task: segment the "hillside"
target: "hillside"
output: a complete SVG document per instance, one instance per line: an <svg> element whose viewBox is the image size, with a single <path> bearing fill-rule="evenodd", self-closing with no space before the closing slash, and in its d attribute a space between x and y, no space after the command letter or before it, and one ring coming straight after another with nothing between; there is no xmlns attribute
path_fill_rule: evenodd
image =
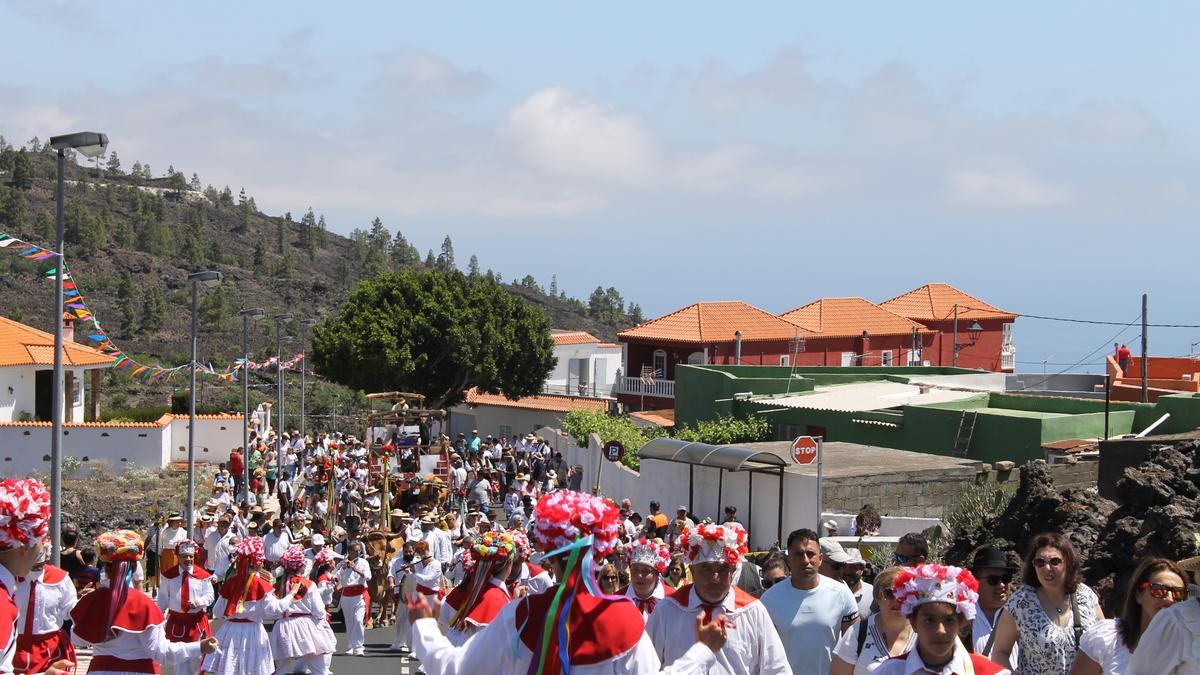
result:
<svg viewBox="0 0 1200 675"><path fill-rule="evenodd" d="M453 244L447 236L440 255L422 256L399 232L392 236L378 219L347 237L335 233L314 210L271 216L258 210L251 195L201 185L198 175L189 179L172 167L166 177L152 178L148 168L136 162L128 173L111 154L97 166L82 166L68 160L66 195L67 263L86 300L118 347L142 360L170 366L186 363L189 357L190 301L187 273L201 269L219 269L226 277L219 290L201 289L199 359L219 366L229 363L241 353L241 307L263 307L269 316L282 311L319 319L332 314L358 279L405 266L454 266ZM0 231L53 248L54 235L54 152L31 141L25 148L12 148L0 138ZM509 291L546 312L555 328L587 330L607 341L641 315L631 304L631 317L615 289L594 293L590 303L547 293L529 275L519 282L504 284ZM50 265L23 260L18 254L0 255L0 314L49 331L54 286L41 276ZM174 389L187 387L186 377L170 382L132 382L123 373L106 375L104 409L166 405ZM310 407L320 413L353 412L359 397L336 386L319 384L309 393ZM275 323L268 319L251 325L251 358L260 362L275 353ZM240 408L240 387L226 388L207 380L198 402ZM256 376L251 384L262 385L264 399L271 396L270 378ZM481 270L472 255L470 272L498 276ZM298 335L299 326L285 324L285 334ZM283 353L292 354L300 347L294 341Z"/></svg>

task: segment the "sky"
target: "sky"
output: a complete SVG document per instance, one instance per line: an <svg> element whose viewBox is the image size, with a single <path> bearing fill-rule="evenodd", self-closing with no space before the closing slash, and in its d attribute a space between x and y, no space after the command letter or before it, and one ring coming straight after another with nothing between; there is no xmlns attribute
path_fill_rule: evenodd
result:
<svg viewBox="0 0 1200 675"><path fill-rule="evenodd" d="M595 286L614 286L653 317L697 301L736 299L779 313L821 297L858 296L880 302L928 282L946 282L1014 313L1126 322L1137 318L1142 293L1149 293L1151 323L1200 324L1195 292L1200 130L1200 90L1195 84L1200 5L1185 2L927 3L594 3L453 3L438 7L384 2L336 8L326 3L76 3L0 1L1 55L10 66L0 80L0 131L11 143L82 129L106 132L126 168L139 159L160 175L171 165L212 185L245 189L269 215L313 208L343 235L377 217L426 251L450 235L461 265L472 254L508 279L529 274L584 299ZM1136 342L1140 329L1020 319L1015 332L1019 369L1092 370L1114 340ZM1151 354L1188 355L1200 327L1151 329Z"/></svg>

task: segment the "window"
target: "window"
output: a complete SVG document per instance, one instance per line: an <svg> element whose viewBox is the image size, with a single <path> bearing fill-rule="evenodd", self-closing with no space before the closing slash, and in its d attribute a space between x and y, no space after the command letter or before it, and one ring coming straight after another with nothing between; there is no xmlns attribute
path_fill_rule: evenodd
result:
<svg viewBox="0 0 1200 675"><path fill-rule="evenodd" d="M779 358L779 366L790 366L790 355L781 355Z"/></svg>
<svg viewBox="0 0 1200 675"><path fill-rule="evenodd" d="M1012 333L1013 323L1003 323L1002 328L1003 344L1007 346L1012 344Z"/></svg>
<svg viewBox="0 0 1200 675"><path fill-rule="evenodd" d="M855 361L856 354L853 352L841 352L841 367L849 367L854 365Z"/></svg>
<svg viewBox="0 0 1200 675"><path fill-rule="evenodd" d="M882 366L889 367L893 365L893 350L882 350L881 353L881 358L880 362Z"/></svg>
<svg viewBox="0 0 1200 675"><path fill-rule="evenodd" d="M919 366L920 364L919 352L914 349L907 349L907 359L906 364L909 366Z"/></svg>
<svg viewBox="0 0 1200 675"><path fill-rule="evenodd" d="M659 349L653 352L652 360L653 374L655 378L665 378L667 369L667 355L665 350Z"/></svg>

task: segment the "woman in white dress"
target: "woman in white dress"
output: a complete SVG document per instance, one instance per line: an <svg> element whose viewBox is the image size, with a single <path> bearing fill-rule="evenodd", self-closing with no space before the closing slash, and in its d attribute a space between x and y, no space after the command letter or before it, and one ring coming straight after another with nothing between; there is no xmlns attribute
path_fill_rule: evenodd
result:
<svg viewBox="0 0 1200 675"><path fill-rule="evenodd" d="M412 566L412 572L416 586L416 591L424 597L431 607L440 607L442 596L442 569L439 561L431 555L427 541L419 541L414 544L415 561Z"/></svg>
<svg viewBox="0 0 1200 675"><path fill-rule="evenodd" d="M287 577L286 587L297 589L292 593L292 606L275 622L271 634L271 646L278 674L289 672L298 662L302 662L307 671L316 675L322 675L326 672L325 655L333 652L336 646L333 634L322 629L326 624L326 611L320 588L310 580L302 576L306 563L303 545L293 543L279 560Z"/></svg>
<svg viewBox="0 0 1200 675"><path fill-rule="evenodd" d="M909 621L901 612L900 604L894 595L893 582L903 568L891 567L876 575L873 588L873 597L879 608L878 612L858 622L843 634L835 648L829 675L865 675L872 672L890 658L906 654L916 646L916 636Z"/></svg>
<svg viewBox="0 0 1200 675"><path fill-rule="evenodd" d="M274 595L274 589L261 570L265 559L265 548L260 537L248 537L239 544L235 552L237 558L235 572L223 584L213 610L215 616L223 618L223 622L216 635L221 651L206 656L202 664L202 672L223 675L273 675L275 668L270 639L263 625L265 621L277 618L292 607L297 585L288 586L285 598L281 600Z"/></svg>

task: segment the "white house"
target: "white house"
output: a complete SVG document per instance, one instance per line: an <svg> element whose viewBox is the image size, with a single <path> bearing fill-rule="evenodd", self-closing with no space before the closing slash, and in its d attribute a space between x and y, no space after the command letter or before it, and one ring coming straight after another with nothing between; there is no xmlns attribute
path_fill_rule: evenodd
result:
<svg viewBox="0 0 1200 675"><path fill-rule="evenodd" d="M551 330L551 336L554 342L554 354L558 360L556 367L547 380L543 389L544 393L561 395L605 398L610 397L622 360L622 348L619 344L606 343L584 331Z"/></svg>
<svg viewBox="0 0 1200 675"><path fill-rule="evenodd" d="M52 335L4 317L0 317L0 422L33 421L50 421L52 416L52 402L54 339ZM73 321L64 321L64 389L66 404L63 420L67 422L82 422L85 418L84 400L85 376L92 373L93 405L98 405L98 392L99 376L103 369L112 367L113 358L97 350L73 341Z"/></svg>

